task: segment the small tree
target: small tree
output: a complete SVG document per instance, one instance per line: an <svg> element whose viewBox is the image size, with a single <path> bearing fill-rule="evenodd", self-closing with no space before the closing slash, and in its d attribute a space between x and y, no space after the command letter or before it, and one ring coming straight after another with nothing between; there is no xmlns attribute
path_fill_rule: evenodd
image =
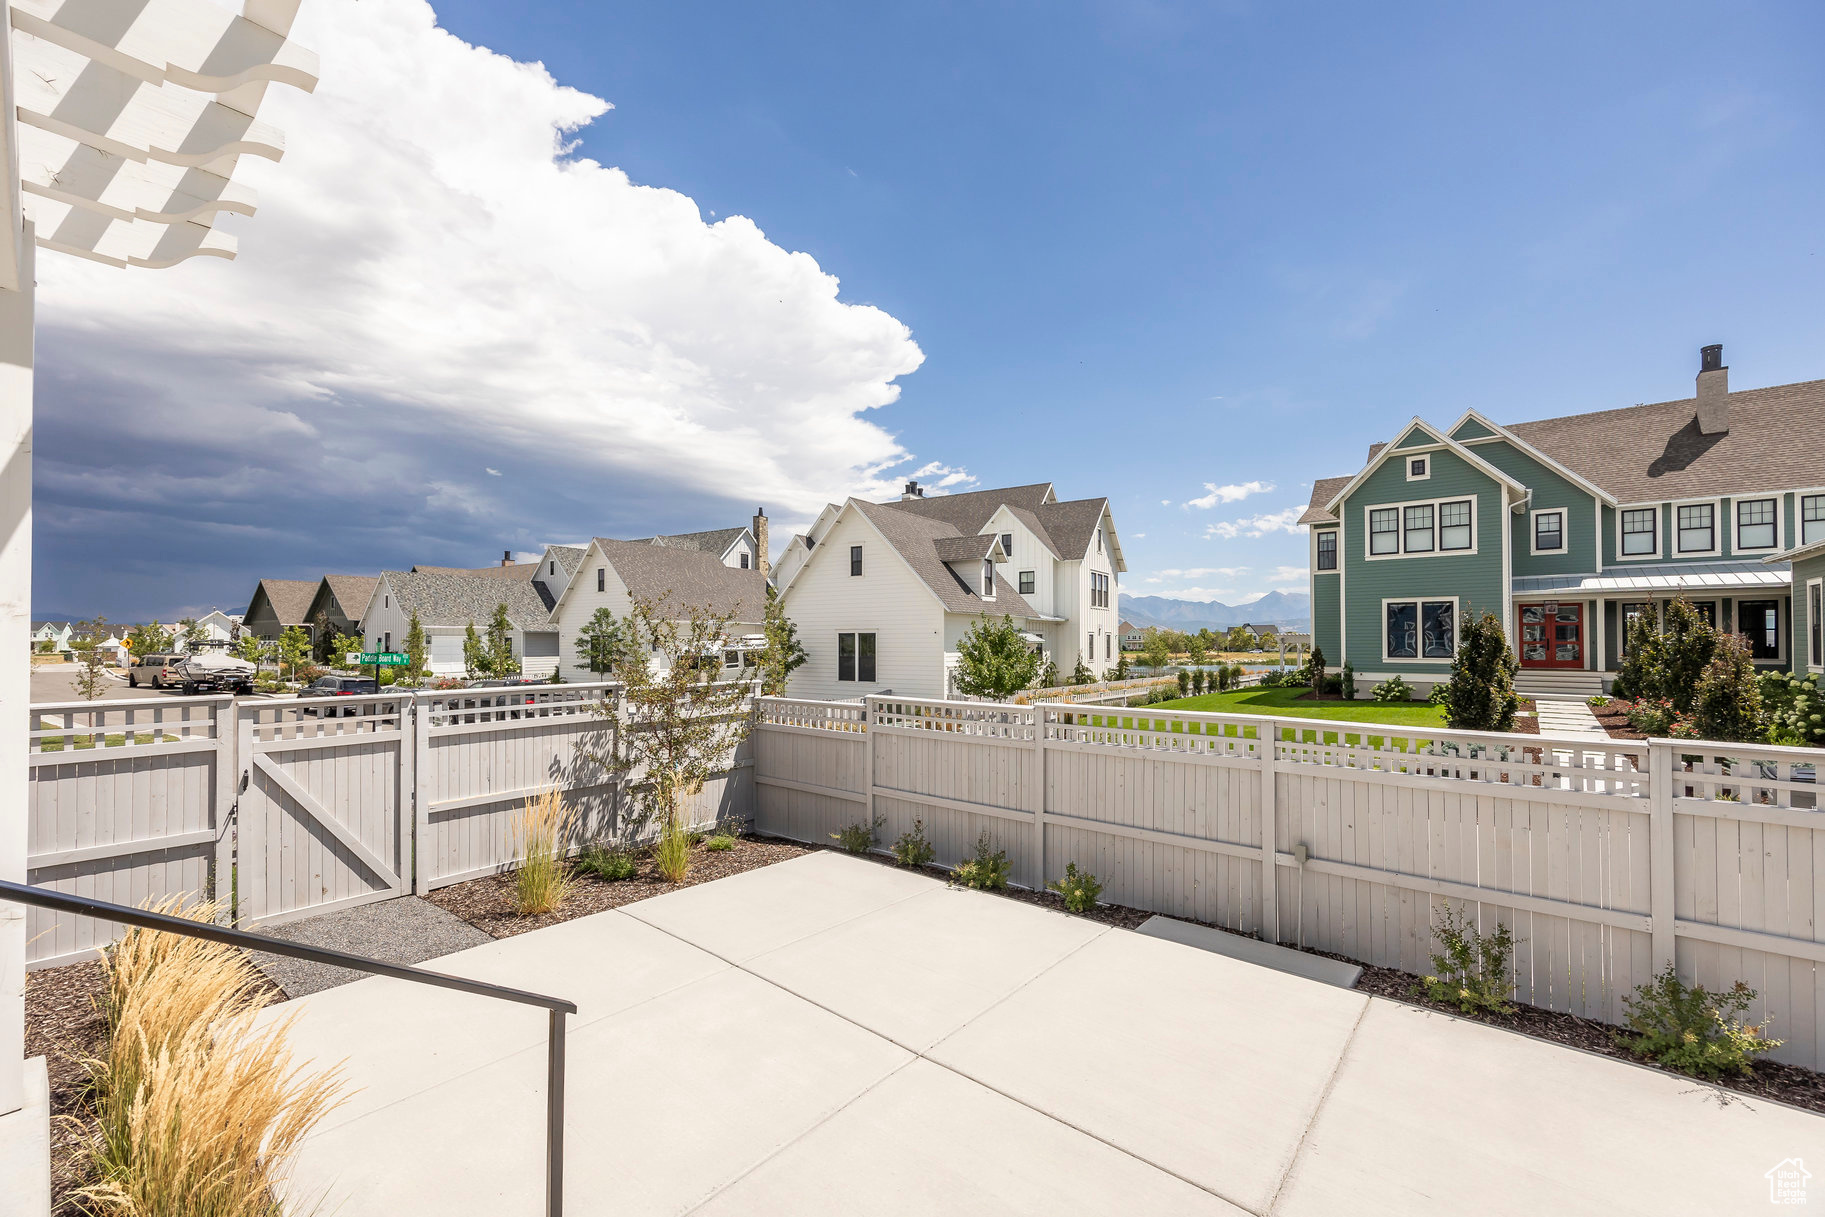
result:
<svg viewBox="0 0 1825 1217"><path fill-rule="evenodd" d="M622 685L628 723L620 735L620 753L598 756L605 767L630 779L643 823L659 826L662 847L688 833L685 801L699 792L710 777L727 770L735 749L749 732L751 716L740 711L752 688L745 682L714 682L701 662L703 656L720 650L731 616L695 606L681 610L660 600L637 598L625 622L628 644L614 673ZM674 881L688 868L688 849L677 853L679 869ZM605 700L599 712L613 718L614 706Z"/></svg>
<svg viewBox="0 0 1825 1217"><path fill-rule="evenodd" d="M958 644L957 688L965 695L1000 701L1031 685L1040 670L1040 656L1028 644L1010 618L1004 615L999 624L986 616L978 618ZM1084 667L1080 656L1079 669Z"/></svg>
<svg viewBox="0 0 1825 1217"><path fill-rule="evenodd" d="M1206 631L1200 631L1199 634L1188 636L1186 649L1188 661L1193 668L1200 667L1205 661L1207 652Z"/></svg>
<svg viewBox="0 0 1825 1217"><path fill-rule="evenodd" d="M311 660L312 646L309 632L302 625L293 625L285 629L278 641L278 654L282 675L288 672L295 677L299 669Z"/></svg>
<svg viewBox="0 0 1825 1217"><path fill-rule="evenodd" d="M1194 668L1191 675L1191 691L1194 696L1200 696L1204 693L1206 684L1206 674L1202 668Z"/></svg>
<svg viewBox="0 0 1825 1217"><path fill-rule="evenodd" d="M520 661L513 655L511 639L513 627L506 604L500 602L492 613L487 629L485 646L488 672L495 677L505 677L519 674L521 667Z"/></svg>
<svg viewBox="0 0 1825 1217"><path fill-rule="evenodd" d="M428 660L428 648L426 634L418 613L414 611L409 621L404 645L408 661L405 673L408 684L417 685L424 679Z"/></svg>
<svg viewBox="0 0 1825 1217"><path fill-rule="evenodd" d="M1443 703L1448 725L1454 729L1481 731L1512 731L1520 700L1512 685L1519 665L1506 640L1501 621L1494 614L1486 612L1463 623Z"/></svg>
<svg viewBox="0 0 1825 1217"><path fill-rule="evenodd" d="M129 651L136 657L167 652L172 648L172 634L155 621L150 624L136 627L131 631L126 641Z"/></svg>
<svg viewBox="0 0 1825 1217"><path fill-rule="evenodd" d="M472 620L466 625L463 648L466 678L473 680L477 678L488 670L488 654Z"/></svg>
<svg viewBox="0 0 1825 1217"><path fill-rule="evenodd" d="M1061 679L1060 673L1056 662L1048 658L1040 669L1035 679L1035 687L1046 689L1055 688L1059 686Z"/></svg>
<svg viewBox="0 0 1825 1217"><path fill-rule="evenodd" d="M249 632L243 632L235 641L233 651L237 657L257 665L267 657L270 649L268 640L259 637Z"/></svg>
<svg viewBox="0 0 1825 1217"><path fill-rule="evenodd" d="M1353 700L1356 694L1355 673L1352 662L1346 659L1340 674L1340 696L1347 700Z"/></svg>
<svg viewBox="0 0 1825 1217"><path fill-rule="evenodd" d="M1323 698L1327 661L1321 647L1314 644L1309 657L1307 668L1307 675L1314 698Z"/></svg>
<svg viewBox="0 0 1825 1217"><path fill-rule="evenodd" d="M347 656L351 653L358 655L366 649L364 639L359 635L336 630L332 633L325 658L327 662L334 666L340 666L348 663Z"/></svg>
<svg viewBox="0 0 1825 1217"><path fill-rule="evenodd" d="M1117 664L1113 674L1113 679L1120 681L1130 678L1130 663L1126 652L1119 652Z"/></svg>
<svg viewBox="0 0 1825 1217"><path fill-rule="evenodd" d="M1181 669L1176 673L1178 689L1178 693L1181 698L1188 696L1190 691L1190 682L1189 675L1185 670Z"/></svg>
<svg viewBox="0 0 1825 1217"><path fill-rule="evenodd" d="M1146 636L1142 652L1146 663L1153 672L1157 673L1171 662L1171 653L1165 635L1156 629L1150 629Z"/></svg>
<svg viewBox="0 0 1825 1217"><path fill-rule="evenodd" d="M763 628L767 646L760 658L763 693L768 696L785 696L790 675L807 661L808 657L797 636L795 623L785 615L782 603L775 589L768 585Z"/></svg>
<svg viewBox="0 0 1825 1217"><path fill-rule="evenodd" d="M1760 740L1767 734L1762 719L1762 699L1750 651L1741 636L1730 634L1717 637L1712 659L1697 682L1694 700L1694 723L1703 739L1747 743Z"/></svg>
<svg viewBox="0 0 1825 1217"><path fill-rule="evenodd" d="M1659 651L1663 683L1662 695L1669 699L1678 713L1692 713L1699 681L1710 664L1718 643L1718 633L1697 611L1691 602L1682 598L1668 603L1665 608Z"/></svg>
<svg viewBox="0 0 1825 1217"><path fill-rule="evenodd" d="M1073 685L1083 685L1095 682L1095 676L1085 659L1084 655L1080 652L1069 682Z"/></svg>
<svg viewBox="0 0 1825 1217"><path fill-rule="evenodd" d="M104 668L105 657L95 639L83 639L72 642L72 647L79 665L75 683L78 694L85 700L95 700L101 697L106 690L108 683Z"/></svg>

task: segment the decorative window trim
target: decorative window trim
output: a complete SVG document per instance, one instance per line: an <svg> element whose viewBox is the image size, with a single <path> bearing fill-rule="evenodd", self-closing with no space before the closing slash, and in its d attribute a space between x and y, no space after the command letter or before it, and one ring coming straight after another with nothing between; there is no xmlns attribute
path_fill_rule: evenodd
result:
<svg viewBox="0 0 1825 1217"><path fill-rule="evenodd" d="M1363 512L1364 528L1363 557L1371 561L1429 558L1453 558L1477 555L1480 548L1480 496L1474 493L1395 503L1379 503L1365 506ZM1470 505L1471 544L1468 548L1446 549L1439 548L1442 541L1439 509L1443 504L1468 501ZM1433 508L1433 530L1434 549L1414 552L1406 552L1406 512L1409 507L1429 506ZM1372 553L1371 549L1375 535L1370 527L1371 513L1378 510L1394 510L1396 514L1398 550L1387 553Z"/></svg>
<svg viewBox="0 0 1825 1217"><path fill-rule="evenodd" d="M1459 597L1442 595L1415 595L1382 598L1378 628L1380 635L1381 663L1410 663L1449 666L1454 662L1455 650L1461 638L1462 610ZM1413 658L1388 655L1387 620L1388 606L1412 603L1415 607L1416 625L1422 632L1421 655ZM1427 658L1423 656L1423 605L1449 602L1452 606L1453 620L1453 657Z"/></svg>
<svg viewBox="0 0 1825 1217"><path fill-rule="evenodd" d="M1339 532L1333 528L1314 532L1314 545L1312 563L1312 568L1316 573L1327 574L1338 574L1339 540ZM1325 548L1323 543L1328 538L1330 542L1330 562L1328 566L1324 564Z"/></svg>
<svg viewBox="0 0 1825 1217"><path fill-rule="evenodd" d="M1810 544L1806 538L1806 522L1804 518L1805 502L1809 497L1821 500L1822 507L1825 507L1825 489L1798 491L1794 492L1794 505L1796 524L1796 543L1800 545ZM1819 525L1819 531L1812 541L1825 540L1825 519L1812 522Z"/></svg>
<svg viewBox="0 0 1825 1217"><path fill-rule="evenodd" d="M1784 508L1783 496L1778 494L1760 494L1732 500L1732 553L1775 553L1785 549ZM1758 545L1746 546L1741 543L1743 523L1741 517L1742 509L1745 505L1771 503L1773 507L1774 544L1764 546ZM1800 509L1796 500L1796 517Z"/></svg>
<svg viewBox="0 0 1825 1217"><path fill-rule="evenodd" d="M1407 482L1430 480L1432 468L1430 452L1418 456L1408 455L1402 455Z"/></svg>
<svg viewBox="0 0 1825 1217"><path fill-rule="evenodd" d="M1674 501L1668 505L1671 512L1673 558L1720 556L1722 552L1722 523L1724 518L1719 498ZM1711 520L1712 546L1702 550L1688 550L1680 547L1680 525L1679 518L1680 508L1709 506L1711 510Z"/></svg>
<svg viewBox="0 0 1825 1217"><path fill-rule="evenodd" d="M1563 555L1569 552L1569 537L1568 532L1569 514L1566 508L1560 507L1531 511L1529 517L1529 553L1534 556L1545 555ZM1557 548L1542 549L1538 547L1539 527L1539 518L1552 515L1560 516L1559 534L1561 542Z"/></svg>
<svg viewBox="0 0 1825 1217"><path fill-rule="evenodd" d="M1661 558L1663 546L1664 505L1659 503L1621 504L1615 510L1615 555L1617 561L1649 561ZM1634 554L1624 553L1623 519L1627 512L1650 511L1654 513L1654 527L1652 533L1654 547L1651 552Z"/></svg>

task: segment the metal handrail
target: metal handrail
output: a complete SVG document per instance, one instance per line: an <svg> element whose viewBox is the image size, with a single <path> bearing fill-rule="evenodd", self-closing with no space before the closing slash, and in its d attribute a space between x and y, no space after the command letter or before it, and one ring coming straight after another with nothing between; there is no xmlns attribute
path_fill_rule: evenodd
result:
<svg viewBox="0 0 1825 1217"><path fill-rule="evenodd" d="M0 881L0 899L55 911L93 917L418 983L544 1008L549 1014L548 1036L546 1217L562 1217L563 1121L566 1015L578 1013L578 1006L569 1000L275 938L237 929L7 881Z"/></svg>

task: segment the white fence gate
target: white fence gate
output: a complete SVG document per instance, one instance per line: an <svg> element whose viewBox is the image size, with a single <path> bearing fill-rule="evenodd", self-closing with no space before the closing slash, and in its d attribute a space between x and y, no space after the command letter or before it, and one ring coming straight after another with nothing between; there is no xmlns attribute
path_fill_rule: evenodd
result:
<svg viewBox="0 0 1825 1217"><path fill-rule="evenodd" d="M1038 887L1076 861L1105 883L1104 899L1417 973L1428 971L1434 906L1444 899L1471 910L1486 930L1499 921L1514 930L1516 996L1539 1006L1619 1023L1631 990L1671 962L1687 980L1725 989L1741 979L1759 992L1751 1017L1772 1019L1780 1059L1815 1067L1825 1062L1825 811L1819 810L1817 750L1659 740L1643 742L1503 735L1138 708L1006 705L871 696L864 704L761 699L756 736L759 830L823 845L840 827L881 817L883 846L921 820L942 864L963 861L982 832L1009 855L1017 882Z"/></svg>

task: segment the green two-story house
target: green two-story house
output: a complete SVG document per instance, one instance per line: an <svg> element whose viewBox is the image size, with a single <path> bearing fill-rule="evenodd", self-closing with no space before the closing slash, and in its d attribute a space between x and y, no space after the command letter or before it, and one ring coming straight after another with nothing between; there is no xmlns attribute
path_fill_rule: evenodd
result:
<svg viewBox="0 0 1825 1217"><path fill-rule="evenodd" d="M1422 695L1450 670L1460 625L1470 614L1497 613L1521 664L1520 688L1534 695L1585 695L1605 690L1621 661L1628 621L1683 596L1720 627L1745 636L1758 665L1819 670L1817 576L1797 582L1790 556L1810 557L1825 540L1825 380L1731 393L1720 345L1703 348L1694 398L1501 426L1470 409L1447 428L1412 419L1391 441L1371 446L1366 466L1353 476L1318 479L1301 522L1309 533L1314 638L1333 666L1352 663L1361 696L1380 679L1399 673Z"/></svg>

